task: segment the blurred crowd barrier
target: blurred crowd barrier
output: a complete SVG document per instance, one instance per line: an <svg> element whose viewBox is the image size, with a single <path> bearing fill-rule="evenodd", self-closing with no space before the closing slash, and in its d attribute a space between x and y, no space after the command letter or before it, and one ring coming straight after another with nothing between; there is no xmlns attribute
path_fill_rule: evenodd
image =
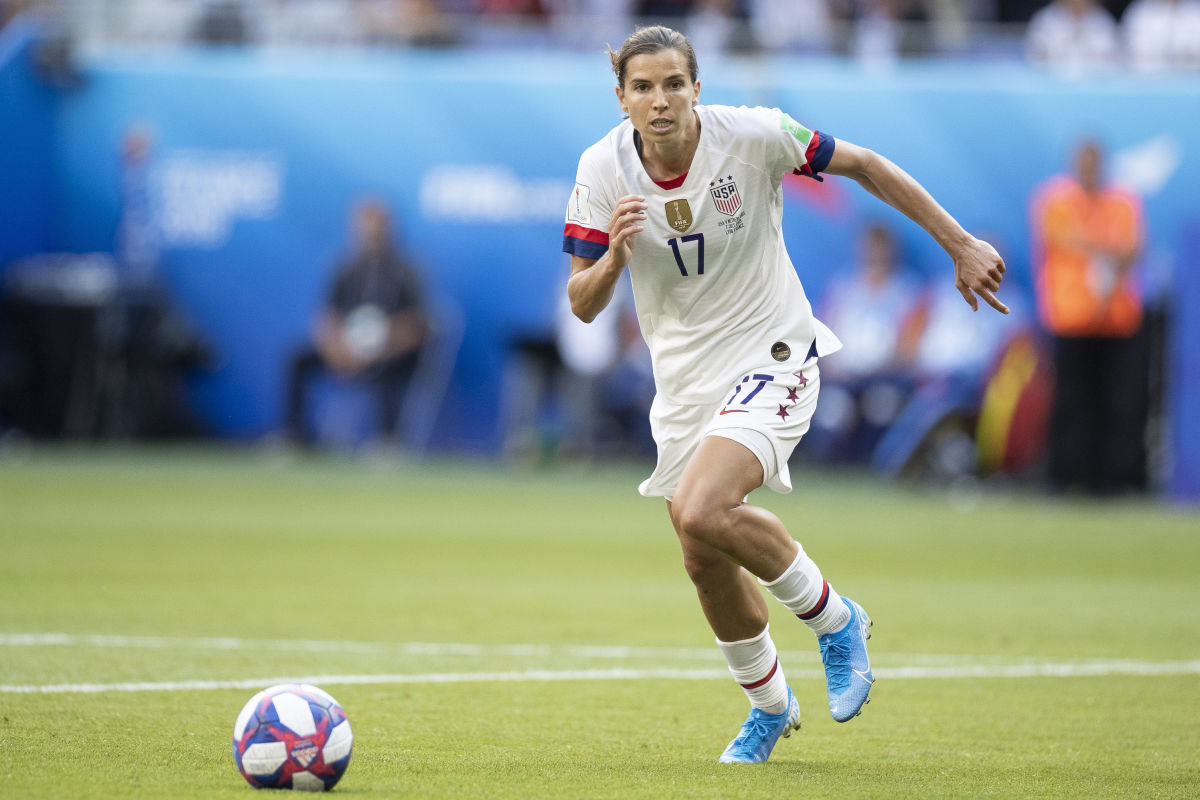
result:
<svg viewBox="0 0 1200 800"><path fill-rule="evenodd" d="M904 58L1028 59L1061 71L1108 69L1118 64L1142 71L1200 70L1200 3L1189 0L0 0L0 15L10 16L21 10L37 13L86 47L126 44L181 45L248 45L267 48L351 46L385 47L591 49L599 43L619 43L635 24L664 23L685 31L700 51L710 54L794 54L847 56L879 69Z"/></svg>
<svg viewBox="0 0 1200 800"><path fill-rule="evenodd" d="M268 47L347 45L445 47L592 47L596 41L620 42L635 23L663 22L685 30L705 50L743 53L792 51L855 54L869 58L968 51L1019 52L1029 12L1018 3L980 0L964 3L953 0L591 0L86 0L8 0L10 5L32 9L68 28L77 39L89 43L250 44Z"/></svg>
<svg viewBox="0 0 1200 800"><path fill-rule="evenodd" d="M0 117L7 143L0 150L0 216L0 279L21 260L44 253L113 253L150 244L162 294L205 344L206 359L181 376L189 412L204 431L224 438L256 439L281 428L288 356L305 341L339 255L347 249L346 210L367 193L387 203L404 246L418 264L432 298L460 321L441 368L448 381L424 434L432 448L495 454L512 440L504 422L515 361L552 343L563 362L557 316L568 263L560 248L564 212L580 152L620 120L602 40L593 36L581 52L516 48L441 48L325 49L70 47L45 50L46 30L26 20L11 23L0 36ZM779 106L809 126L878 150L911 171L968 228L994 240L1010 267L1002 295L1016 312L996 338L999 347L1034 330L1028 201L1037 184L1063 169L1081 136L1098 138L1108 153L1108 172L1143 198L1148 230L1138 269L1140 292L1177 325L1164 334L1164 406L1158 455L1165 481L1198 461L1196 340L1178 339L1200 303L1185 278L1197 269L1195 190L1200 183L1200 131L1194 124L1199 85L1194 74L1143 75L1117 70L1095 77L1056 73L1022 63L985 61L905 61L883 71L850 59L776 55L748 57L700 51L704 102ZM861 232L871 222L888 227L908 269L929 290L952 279L947 258L927 236L851 184L785 180L784 231L800 277L818 308L834 276L855 269ZM1002 348L991 356L1027 381L1042 374L1025 349L1005 363ZM632 363L625 403L645 396L637 363ZM150 143L136 167L127 156L132 131ZM993 464L1021 453L992 449ZM335 386L326 406L345 405ZM952 443L942 455L958 459L962 448Z"/></svg>

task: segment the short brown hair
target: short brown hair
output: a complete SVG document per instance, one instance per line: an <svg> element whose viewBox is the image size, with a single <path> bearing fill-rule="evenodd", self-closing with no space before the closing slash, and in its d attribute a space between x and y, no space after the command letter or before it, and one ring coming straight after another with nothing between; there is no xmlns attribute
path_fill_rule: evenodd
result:
<svg viewBox="0 0 1200 800"><path fill-rule="evenodd" d="M636 55L651 54L668 49L677 50L685 57L692 82L695 83L699 78L697 60L692 45L682 33L664 26L651 26L636 29L625 41L618 52L614 52L610 47L607 51L610 57L613 71L618 80L618 85L624 88L627 66L630 59Z"/></svg>

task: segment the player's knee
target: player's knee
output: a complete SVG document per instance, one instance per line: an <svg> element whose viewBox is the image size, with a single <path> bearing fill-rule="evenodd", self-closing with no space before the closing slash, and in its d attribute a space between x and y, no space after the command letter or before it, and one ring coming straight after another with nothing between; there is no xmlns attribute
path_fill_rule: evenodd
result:
<svg viewBox="0 0 1200 800"><path fill-rule="evenodd" d="M723 536L729 525L728 515L729 510L717 505L701 500L697 501L687 501L676 506L676 526L681 536L686 536L720 550Z"/></svg>

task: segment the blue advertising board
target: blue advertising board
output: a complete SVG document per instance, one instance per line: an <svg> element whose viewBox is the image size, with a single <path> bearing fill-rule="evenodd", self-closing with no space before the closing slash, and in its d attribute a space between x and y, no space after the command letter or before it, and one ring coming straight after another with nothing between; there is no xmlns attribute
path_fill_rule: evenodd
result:
<svg viewBox="0 0 1200 800"><path fill-rule="evenodd" d="M287 359L306 339L332 268L350 244L347 216L357 199L370 194L392 206L401 242L419 261L429 286L464 313L462 342L434 435L435 445L456 450L494 451L499 388L512 338L548 332L569 267L560 247L564 212L579 154L621 119L605 55L591 54L438 53L124 52L86 59L80 86L57 94L54 103L48 246L75 252L112 250L121 205L121 140L133 126L150 132L154 144L150 194L161 226L162 275L182 306L214 344L218 366L194 378L190 400L212 431L231 438L254 438L280 426ZM1028 197L1041 181L1067 168L1080 137L1094 137L1107 149L1110 172L1143 195L1150 226L1142 273L1147 294L1167 297L1188 225L1198 217L1194 188L1200 185L1200 83L1194 78L1064 80L1017 65L905 64L882 74L832 60L765 59L701 64L702 102L780 106L809 127L876 149L913 173L967 228L996 240L1011 269L1004 297L1026 311L1030 310ZM831 274L853 265L857 232L868 219L895 222L911 267L950 280L950 263L926 235L847 180L797 180L786 183L785 232L795 264L814 300ZM0 202L15 205L7 179ZM9 162L3 172L35 179ZM9 232L0 245L14 252Z"/></svg>
<svg viewBox="0 0 1200 800"><path fill-rule="evenodd" d="M50 204L52 188L52 152L55 92L36 78L32 55L37 43L37 29L29 20L17 19L0 32L0 266L17 258L41 252L51 246L50 229Z"/></svg>

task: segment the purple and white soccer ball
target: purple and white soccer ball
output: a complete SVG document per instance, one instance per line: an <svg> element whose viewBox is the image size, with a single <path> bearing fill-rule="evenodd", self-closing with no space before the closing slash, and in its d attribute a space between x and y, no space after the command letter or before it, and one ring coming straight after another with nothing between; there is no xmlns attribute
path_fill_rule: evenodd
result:
<svg viewBox="0 0 1200 800"><path fill-rule="evenodd" d="M236 719L233 736L233 754L237 767L245 779L254 787L321 791L331 789L343 775L350 761L353 739L350 724L342 708L332 696L315 686L304 684L287 684L272 687L258 693L248 701Z"/></svg>

